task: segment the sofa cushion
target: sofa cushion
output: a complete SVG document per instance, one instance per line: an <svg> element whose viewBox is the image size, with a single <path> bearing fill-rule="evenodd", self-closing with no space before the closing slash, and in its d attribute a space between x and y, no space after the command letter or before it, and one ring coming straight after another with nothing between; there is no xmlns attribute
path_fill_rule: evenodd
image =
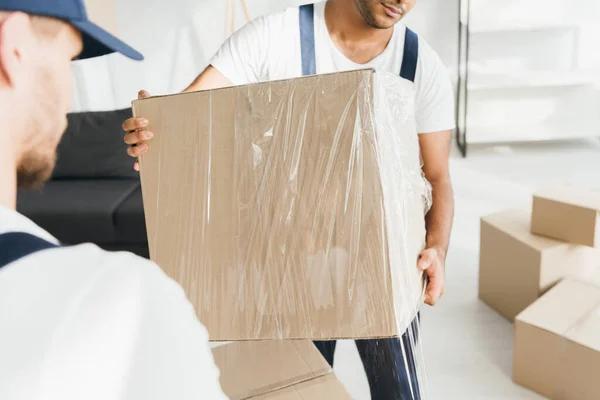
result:
<svg viewBox="0 0 600 400"><path fill-rule="evenodd" d="M147 243L147 237L142 196L141 187L137 187L117 209L115 213L115 223L117 239L119 243L133 244L134 243Z"/></svg>
<svg viewBox="0 0 600 400"><path fill-rule="evenodd" d="M57 164L53 174L53 179L84 178L139 178L138 173L133 169L134 159L127 154L127 145L123 142L124 133L122 129L123 122L132 115L131 108L112 111L72 113L68 115L68 127L58 147L58 152Z"/></svg>
<svg viewBox="0 0 600 400"><path fill-rule="evenodd" d="M78 180L76 181L49 181L41 191L20 191L18 195L18 210L66 244L75 244L89 242L99 244L114 243L116 238L114 219L114 214L119 205L140 185L138 180Z"/></svg>

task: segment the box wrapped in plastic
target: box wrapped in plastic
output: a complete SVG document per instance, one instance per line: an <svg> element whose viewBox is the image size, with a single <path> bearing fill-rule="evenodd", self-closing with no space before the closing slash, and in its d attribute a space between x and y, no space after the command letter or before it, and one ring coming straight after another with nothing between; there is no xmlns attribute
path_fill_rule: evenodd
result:
<svg viewBox="0 0 600 400"><path fill-rule="evenodd" d="M425 216L430 204L430 188L422 173L414 115L413 84L398 77L369 70L362 70L145 99L134 102L134 114L149 119L154 138L148 151L141 160L141 178L151 258L182 285L213 341L284 339L380 338L401 336L415 318L423 301L424 278L416 263L425 242Z"/></svg>

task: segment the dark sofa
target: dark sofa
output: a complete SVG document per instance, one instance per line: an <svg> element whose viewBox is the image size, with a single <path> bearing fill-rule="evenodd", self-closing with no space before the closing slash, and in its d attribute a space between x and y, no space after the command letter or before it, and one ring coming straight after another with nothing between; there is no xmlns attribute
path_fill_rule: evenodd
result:
<svg viewBox="0 0 600 400"><path fill-rule="evenodd" d="M129 251L148 258L148 248L139 175L133 168L134 159L125 154L127 146L123 141L122 122L131 116L131 108L116 111L73 113L68 115L68 127L59 146L57 164L51 180L40 191L18 191L18 210L66 244L94 243L105 249Z"/></svg>

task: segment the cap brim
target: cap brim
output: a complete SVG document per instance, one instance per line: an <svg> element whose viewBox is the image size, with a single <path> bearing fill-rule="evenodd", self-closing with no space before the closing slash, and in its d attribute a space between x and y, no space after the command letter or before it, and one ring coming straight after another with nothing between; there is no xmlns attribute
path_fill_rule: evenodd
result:
<svg viewBox="0 0 600 400"><path fill-rule="evenodd" d="M143 55L108 32L93 23L89 21L75 21L71 20L70 23L81 31L83 38L83 50L77 59L85 59L109 54L115 52L120 53L129 58L136 60L144 60Z"/></svg>

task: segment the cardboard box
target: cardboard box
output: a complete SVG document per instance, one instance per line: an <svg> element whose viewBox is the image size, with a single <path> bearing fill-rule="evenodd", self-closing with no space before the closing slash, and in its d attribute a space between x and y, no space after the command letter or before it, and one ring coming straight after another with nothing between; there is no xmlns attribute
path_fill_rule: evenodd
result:
<svg viewBox="0 0 600 400"><path fill-rule="evenodd" d="M573 243L600 248L600 191L595 191L565 186L567 187L549 187L540 189L535 193L533 202L532 229L533 233Z"/></svg>
<svg viewBox="0 0 600 400"><path fill-rule="evenodd" d="M518 316L515 325L515 340L513 374L514 381L551 399L566 400L600 400L600 287L579 281L567 279L561 282Z"/></svg>
<svg viewBox="0 0 600 400"><path fill-rule="evenodd" d="M532 234L530 230L531 210L517 210L504 211L481 218L480 246L479 297L502 315L510 320L532 303L560 280L568 276L588 276L600 267L600 252L589 247L570 244Z"/></svg>
<svg viewBox="0 0 600 400"><path fill-rule="evenodd" d="M329 365L316 348L312 341L305 340L293 341L273 340L275 341L253 341L237 342L214 348L213 353L215 363L220 371L220 383L225 394L232 400L241 400L245 399L264 400L351 400L350 396L342 384L335 376Z"/></svg>
<svg viewBox="0 0 600 400"><path fill-rule="evenodd" d="M151 258L182 285L213 341L273 339L323 339L368 338L401 336L415 317L423 298L423 274L417 268L418 255L425 245L425 211L428 186L422 175L415 123L412 85L394 75L363 70L138 100L132 104L135 115L148 118L154 135L149 151L141 158L141 179Z"/></svg>

